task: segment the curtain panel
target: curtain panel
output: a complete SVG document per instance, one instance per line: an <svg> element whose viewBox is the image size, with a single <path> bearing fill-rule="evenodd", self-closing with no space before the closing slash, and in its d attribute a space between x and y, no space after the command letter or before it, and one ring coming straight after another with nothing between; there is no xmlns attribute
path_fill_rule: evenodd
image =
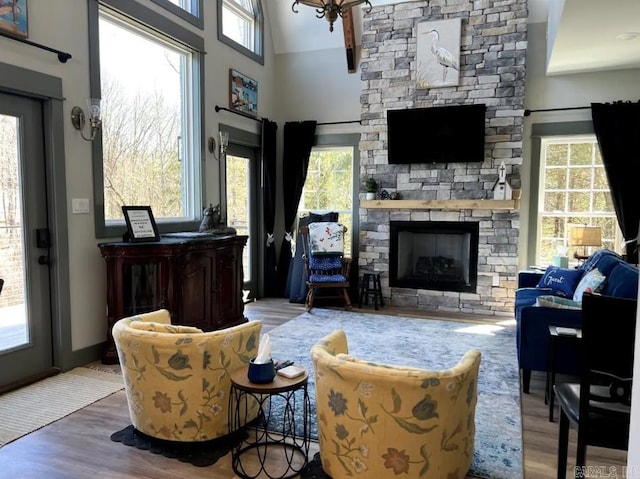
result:
<svg viewBox="0 0 640 479"><path fill-rule="evenodd" d="M267 297L274 297L279 295L277 284L277 271L276 248L274 240L274 228L276 208L276 138L277 124L265 118L262 123L262 164L263 170L262 175L264 183L263 196L265 231L264 258L264 270L263 274L264 284L264 295Z"/></svg>
<svg viewBox="0 0 640 479"><path fill-rule="evenodd" d="M285 295L285 290L292 254L291 247L295 222L298 206L306 178L310 154L315 139L316 121L305 121L301 122L286 122L284 128L283 175L283 192L285 236L282 243L278 265L278 286L281 297Z"/></svg>
<svg viewBox="0 0 640 479"><path fill-rule="evenodd" d="M637 173L640 165L640 102L616 102L610 104L592 103L591 107L593 123L610 189L618 222L626 243L626 258L629 263L638 263L637 241L640 218L640 203L637 191L639 178Z"/></svg>

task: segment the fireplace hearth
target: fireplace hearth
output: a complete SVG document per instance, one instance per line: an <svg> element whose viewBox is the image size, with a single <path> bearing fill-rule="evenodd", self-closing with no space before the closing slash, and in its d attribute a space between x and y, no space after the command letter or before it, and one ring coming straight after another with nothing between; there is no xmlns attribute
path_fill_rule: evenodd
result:
<svg viewBox="0 0 640 479"><path fill-rule="evenodd" d="M396 222L392 221L390 225L390 260L389 283L392 287L476 293L477 279L479 224L475 222L447 222L429 221L423 222L401 221Z"/></svg>

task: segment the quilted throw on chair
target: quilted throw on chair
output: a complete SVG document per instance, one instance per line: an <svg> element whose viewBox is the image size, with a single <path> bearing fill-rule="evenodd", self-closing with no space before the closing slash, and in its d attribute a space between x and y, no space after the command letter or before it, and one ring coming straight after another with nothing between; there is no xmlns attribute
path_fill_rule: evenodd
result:
<svg viewBox="0 0 640 479"><path fill-rule="evenodd" d="M343 254L343 243L344 227L341 223L331 222L316 222L308 224L309 234L310 254L313 256Z"/></svg>

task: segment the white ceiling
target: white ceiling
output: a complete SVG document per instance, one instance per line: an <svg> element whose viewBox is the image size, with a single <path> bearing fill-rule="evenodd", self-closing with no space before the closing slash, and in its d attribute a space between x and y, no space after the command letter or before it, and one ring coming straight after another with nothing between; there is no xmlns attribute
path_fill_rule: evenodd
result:
<svg viewBox="0 0 640 479"><path fill-rule="evenodd" d="M529 23L549 22L547 32L549 49L547 73L550 75L631 68L640 68L640 0L529 0ZM268 11L276 54L301 52L345 47L340 18L336 23L334 32L330 34L327 20L315 18L315 8L299 5L297 14L292 11L293 0L262 0ZM354 23L356 38L359 45L362 29L363 7L354 7ZM405 2L411 0L370 0L374 6ZM629 40L616 39L618 35L631 32L639 33L636 38Z"/></svg>

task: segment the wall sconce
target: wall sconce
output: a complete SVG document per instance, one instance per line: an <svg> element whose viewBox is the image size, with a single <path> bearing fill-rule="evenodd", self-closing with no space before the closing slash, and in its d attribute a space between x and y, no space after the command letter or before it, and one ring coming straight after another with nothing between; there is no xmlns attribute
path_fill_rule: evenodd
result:
<svg viewBox="0 0 640 479"><path fill-rule="evenodd" d="M75 129L79 130L83 139L87 141L92 141L95 139L97 132L101 126L101 99L90 98L87 101L90 131L90 136L86 137L83 130L87 120L85 113L80 106L73 106L71 113L71 121Z"/></svg>
<svg viewBox="0 0 640 479"><path fill-rule="evenodd" d="M225 156L228 148L228 142L229 136L228 132L224 131L219 131L219 139L218 148L216 148L216 139L212 136L208 138L208 151L213 154L214 158L219 161Z"/></svg>

